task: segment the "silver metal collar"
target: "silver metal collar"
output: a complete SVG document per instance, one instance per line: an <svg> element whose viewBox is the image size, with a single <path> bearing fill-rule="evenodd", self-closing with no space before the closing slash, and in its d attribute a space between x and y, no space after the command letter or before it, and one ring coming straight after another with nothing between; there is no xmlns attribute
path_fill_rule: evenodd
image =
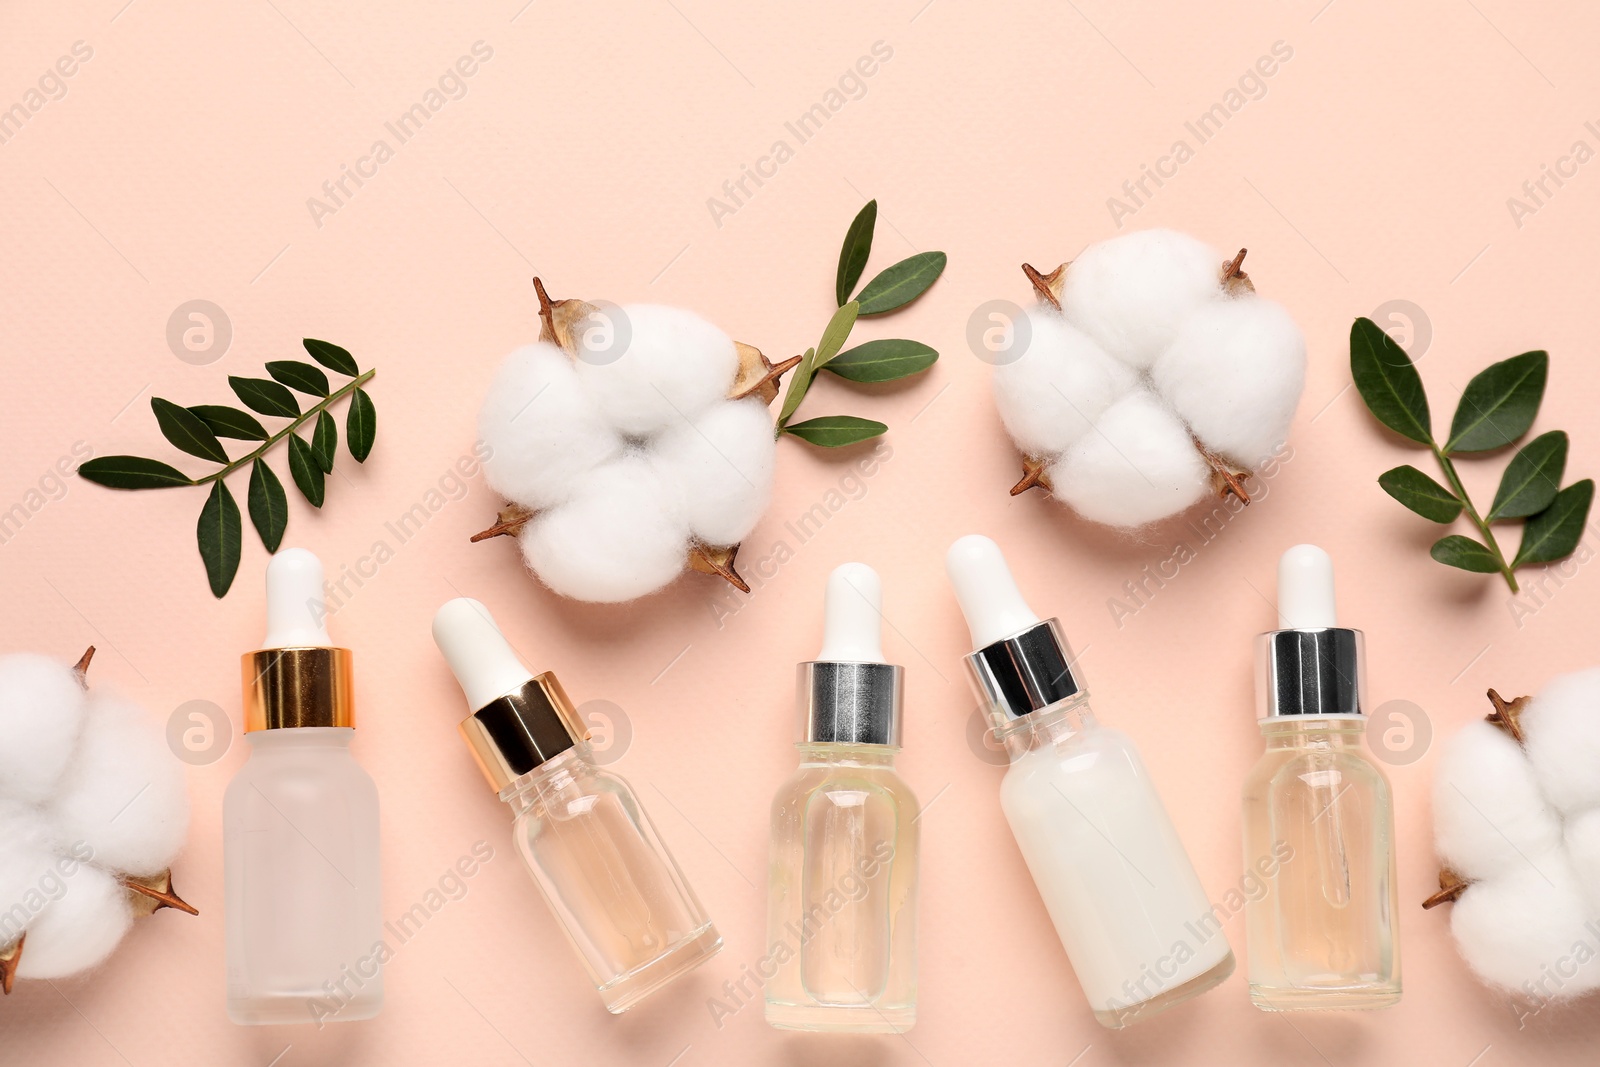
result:
<svg viewBox="0 0 1600 1067"><path fill-rule="evenodd" d="M1085 688L1072 662L1074 658L1057 619L1052 618L1036 624L1012 636L993 643L970 654L964 659L975 694L996 728L1001 728L1021 717L1044 709L1085 692Z"/></svg>
<svg viewBox="0 0 1600 1067"><path fill-rule="evenodd" d="M1321 716L1358 717L1366 714L1366 697L1363 632L1339 627L1318 629L1283 629L1263 633L1256 638L1257 719Z"/></svg>
<svg viewBox="0 0 1600 1067"><path fill-rule="evenodd" d="M883 663L812 661L798 664L797 703L801 717L802 735L804 743L870 744L898 747L901 743L902 723L903 667Z"/></svg>

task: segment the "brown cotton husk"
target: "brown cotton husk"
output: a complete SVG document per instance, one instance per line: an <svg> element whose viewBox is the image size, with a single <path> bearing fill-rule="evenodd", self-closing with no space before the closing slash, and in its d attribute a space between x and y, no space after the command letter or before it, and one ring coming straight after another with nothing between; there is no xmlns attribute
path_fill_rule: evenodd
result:
<svg viewBox="0 0 1600 1067"><path fill-rule="evenodd" d="M1509 700L1505 699L1495 689L1489 688L1486 695L1493 709L1484 719L1504 732L1520 745L1524 744L1525 735L1521 723L1521 716L1532 698L1526 695ZM1423 909L1430 909L1441 904L1455 902L1472 883L1450 868L1446 866L1440 869L1438 877L1440 890L1422 902Z"/></svg>
<svg viewBox="0 0 1600 1067"><path fill-rule="evenodd" d="M150 876L120 875L119 882L128 892L130 906L135 918L146 917L163 908L172 908L193 915L198 915L198 910L182 899L173 888L171 867ZM9 995L12 991L25 947L27 935L26 931L8 946L0 947L0 994ZM87 689L87 671L97 649L90 645L73 667L80 685Z"/></svg>
<svg viewBox="0 0 1600 1067"><path fill-rule="evenodd" d="M738 368L726 394L728 400L738 400L755 397L769 406L779 393L782 376L800 363L803 357L798 355L774 364L758 348L735 340ZM577 334L586 318L600 310L598 305L575 299L554 300L548 294L540 278L534 277L533 283L539 302L540 340L555 344L571 358L578 358ZM739 546L710 546L691 544L687 554L687 565L691 570L720 577L743 592L751 591L733 566ZM516 536L537 513L513 502L499 512L495 523L471 536L470 541L474 543L500 536Z"/></svg>
<svg viewBox="0 0 1600 1067"><path fill-rule="evenodd" d="M1253 502L1245 482L1253 473L1209 449L1191 435L1196 450L1211 471L1211 482L1214 495L1221 499L1232 493L1245 506ZM1020 266L1039 299L1057 310L1061 309L1061 295L1071 262L1067 261L1045 274L1026 262ZM1233 258L1220 265L1218 277L1220 286L1227 295L1236 296L1256 292L1253 283L1241 267L1248 250L1242 247ZM1023 456L1023 476L1009 491L1014 496L1038 486L1048 492L1052 489L1043 473L1044 461L1036 457Z"/></svg>

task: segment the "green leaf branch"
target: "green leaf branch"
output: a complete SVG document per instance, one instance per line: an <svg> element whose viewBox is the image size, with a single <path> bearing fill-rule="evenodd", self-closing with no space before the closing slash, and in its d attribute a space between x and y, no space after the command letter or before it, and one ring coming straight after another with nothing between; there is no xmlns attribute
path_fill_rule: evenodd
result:
<svg viewBox="0 0 1600 1067"><path fill-rule="evenodd" d="M197 524L197 541L211 590L218 599L227 594L238 569L242 548L242 513L225 480L240 469L251 468L246 506L252 523L269 553L278 551L288 522L287 493L265 458L276 446L287 441L289 475L303 496L318 509L325 503L325 476L332 473L338 442L338 426L329 409L348 397L344 443L356 462L364 462L372 450L376 428L375 408L365 388L376 370L362 371L348 350L321 340L304 339L304 348L317 363L351 380L334 389L323 369L303 361L283 360L266 363L269 379L230 376L229 385L248 410L222 405L182 406L157 396L150 403L163 437L181 452L221 465L207 474L193 477L160 460L120 454L92 459L78 467L79 476L112 489L139 490L211 485ZM260 443L237 458L229 457L223 438ZM251 412L290 421L271 432ZM296 392L314 399L303 411ZM309 441L300 433L310 427Z"/></svg>
<svg viewBox="0 0 1600 1067"><path fill-rule="evenodd" d="M941 274L948 260L944 252L921 252L886 268L857 290L871 252L878 207L875 200L867 202L849 226L841 249L835 279L836 308L816 347L807 350L793 369L777 418L776 433L780 437L786 434L819 447L841 447L878 437L888 430L884 423L851 415L824 416L800 422L791 421L819 372L826 371L849 382L875 383L899 380L925 371L938 359L938 352L922 342L892 338L867 341L849 349L843 348L859 319L881 315L907 306L930 288Z"/></svg>
<svg viewBox="0 0 1600 1067"><path fill-rule="evenodd" d="M1469 498L1454 461L1460 455L1494 451L1520 440L1533 425L1546 388L1550 359L1545 351L1530 351L1493 364L1470 380L1453 415L1448 438L1441 444L1433 435L1431 413L1419 373L1404 349L1370 319L1356 319L1349 341L1352 378L1370 413L1404 439L1428 448L1445 478L1444 485L1412 465L1395 466L1378 477L1380 487L1409 510L1437 524L1451 524L1464 514L1479 538L1450 533L1433 544L1429 554L1438 562L1467 571L1502 575L1513 593L1519 588L1513 571L1524 565L1551 562L1573 553L1582 535L1595 491L1592 478L1561 487L1569 446L1567 433L1555 429L1535 437L1511 456L1489 509L1481 510ZM1509 557L1496 538L1495 525L1524 519L1521 543Z"/></svg>

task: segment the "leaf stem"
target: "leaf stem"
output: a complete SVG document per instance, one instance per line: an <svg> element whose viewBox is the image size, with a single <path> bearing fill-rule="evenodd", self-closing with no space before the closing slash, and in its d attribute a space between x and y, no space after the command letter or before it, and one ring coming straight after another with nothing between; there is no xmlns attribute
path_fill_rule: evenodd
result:
<svg viewBox="0 0 1600 1067"><path fill-rule="evenodd" d="M219 470L209 475L196 479L194 484L199 485L217 482L261 457L274 446L319 414L369 381L375 374L375 368L364 372L317 403L286 426L269 437L250 453L230 462Z"/></svg>
<svg viewBox="0 0 1600 1067"><path fill-rule="evenodd" d="M1441 447L1430 442L1430 447L1444 472L1452 490L1463 505L1466 513L1479 532L1493 556L1512 593L1519 593L1519 586L1514 576L1512 567L1507 563L1488 523L1482 517L1468 496L1451 459Z"/></svg>

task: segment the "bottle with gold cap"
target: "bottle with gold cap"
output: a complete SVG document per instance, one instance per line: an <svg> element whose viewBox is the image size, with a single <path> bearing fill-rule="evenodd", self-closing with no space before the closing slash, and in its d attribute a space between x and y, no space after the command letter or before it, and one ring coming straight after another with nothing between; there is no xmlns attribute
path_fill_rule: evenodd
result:
<svg viewBox="0 0 1600 1067"><path fill-rule="evenodd" d="M252 753L226 790L223 812L228 1015L240 1024L352 1021L376 1016L382 1005L382 966L390 955L381 935L378 797L374 783L349 752L354 731L351 650L332 646L324 625L323 569L316 556L301 548L277 552L267 569L268 634L263 648L242 656L245 736Z"/></svg>
<svg viewBox="0 0 1600 1067"><path fill-rule="evenodd" d="M459 727L489 784L514 811L513 841L610 1012L617 1015L719 951L722 939L627 782L594 764L582 720L553 673L534 675L521 663L480 601L460 597L441 606L432 622L433 637L459 682L472 712Z"/></svg>

